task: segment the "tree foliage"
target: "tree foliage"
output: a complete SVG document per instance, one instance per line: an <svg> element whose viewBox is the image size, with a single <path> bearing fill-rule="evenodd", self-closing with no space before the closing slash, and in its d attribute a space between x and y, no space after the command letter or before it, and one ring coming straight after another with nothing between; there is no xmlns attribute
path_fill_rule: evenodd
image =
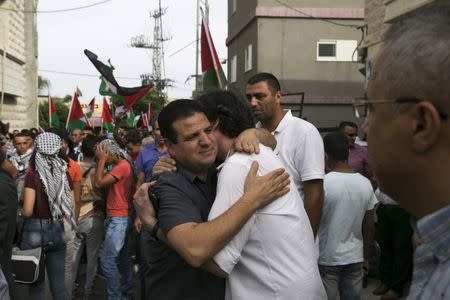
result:
<svg viewBox="0 0 450 300"><path fill-rule="evenodd" d="M53 100L58 118L59 122L61 128L65 127L65 125L67 118L69 110L68 106L64 98L53 98ZM39 121L40 127L41 127L45 130L49 128L49 123L48 125L49 118L48 103L49 102L45 101L39 104Z"/></svg>
<svg viewBox="0 0 450 300"><path fill-rule="evenodd" d="M133 105L133 109L136 115L138 115L142 112L143 113L147 113L148 108L148 104L151 103L152 113L152 118L156 118L160 112L167 102L167 94L158 92L155 88L152 88L138 101ZM124 97L118 96L112 96L111 99L112 103L116 106L124 105Z"/></svg>

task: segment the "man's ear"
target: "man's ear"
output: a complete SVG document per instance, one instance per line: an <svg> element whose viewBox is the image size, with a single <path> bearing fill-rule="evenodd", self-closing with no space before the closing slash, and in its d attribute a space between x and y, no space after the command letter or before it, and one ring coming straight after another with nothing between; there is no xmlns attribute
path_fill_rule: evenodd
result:
<svg viewBox="0 0 450 300"><path fill-rule="evenodd" d="M275 101L276 103L281 105L281 101L282 95L281 91L277 91L275 95Z"/></svg>
<svg viewBox="0 0 450 300"><path fill-rule="evenodd" d="M166 138L164 138L164 143L167 149L167 150L171 157L176 157L176 153L174 145L176 145L173 142Z"/></svg>
<svg viewBox="0 0 450 300"><path fill-rule="evenodd" d="M412 124L413 128L413 133L412 137L413 145L414 150L418 152L424 152L428 150L435 145L438 141L439 137L441 133L441 119L438 111L432 103L428 101L422 101L415 105L415 110L413 111L414 123Z"/></svg>

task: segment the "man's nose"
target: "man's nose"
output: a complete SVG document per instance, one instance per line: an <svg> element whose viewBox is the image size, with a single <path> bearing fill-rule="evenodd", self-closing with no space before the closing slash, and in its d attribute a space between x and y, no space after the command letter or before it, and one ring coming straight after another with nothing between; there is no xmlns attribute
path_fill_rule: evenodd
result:
<svg viewBox="0 0 450 300"><path fill-rule="evenodd" d="M250 100L249 98L249 103L251 107L255 107L257 105L257 101L255 97L253 96L251 96Z"/></svg>

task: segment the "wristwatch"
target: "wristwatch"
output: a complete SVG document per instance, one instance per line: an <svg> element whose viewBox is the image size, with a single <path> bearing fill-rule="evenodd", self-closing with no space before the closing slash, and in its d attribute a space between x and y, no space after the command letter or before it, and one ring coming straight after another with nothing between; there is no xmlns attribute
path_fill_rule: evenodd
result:
<svg viewBox="0 0 450 300"><path fill-rule="evenodd" d="M157 234L160 227L159 228L159 223L160 222L156 221L150 234L151 236L152 237L157 240L159 240Z"/></svg>

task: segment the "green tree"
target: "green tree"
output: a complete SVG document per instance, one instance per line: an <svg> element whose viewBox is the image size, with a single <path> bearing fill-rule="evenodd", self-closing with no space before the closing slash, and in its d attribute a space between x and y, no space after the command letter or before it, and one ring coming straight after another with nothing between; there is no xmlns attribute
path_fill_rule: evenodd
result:
<svg viewBox="0 0 450 300"><path fill-rule="evenodd" d="M48 91L48 90L51 85L50 81L47 79L39 75L38 78L38 91L39 93L43 93L45 89L46 90Z"/></svg>
<svg viewBox="0 0 450 300"><path fill-rule="evenodd" d="M58 98L53 98L53 100L58 118L60 126L63 127L65 126L69 110L68 106L64 99ZM48 125L49 118L48 103L49 102L45 101L39 104L39 123L41 127L45 130L49 128L49 123Z"/></svg>
<svg viewBox="0 0 450 300"><path fill-rule="evenodd" d="M133 109L136 115L138 115L142 112L143 113L147 113L148 108L148 104L151 103L152 113L152 118L156 118L160 112L167 102L167 95L164 93L158 93L156 89L152 88L138 101L133 105ZM124 97L120 96L112 96L111 99L112 103L116 106L124 105Z"/></svg>

